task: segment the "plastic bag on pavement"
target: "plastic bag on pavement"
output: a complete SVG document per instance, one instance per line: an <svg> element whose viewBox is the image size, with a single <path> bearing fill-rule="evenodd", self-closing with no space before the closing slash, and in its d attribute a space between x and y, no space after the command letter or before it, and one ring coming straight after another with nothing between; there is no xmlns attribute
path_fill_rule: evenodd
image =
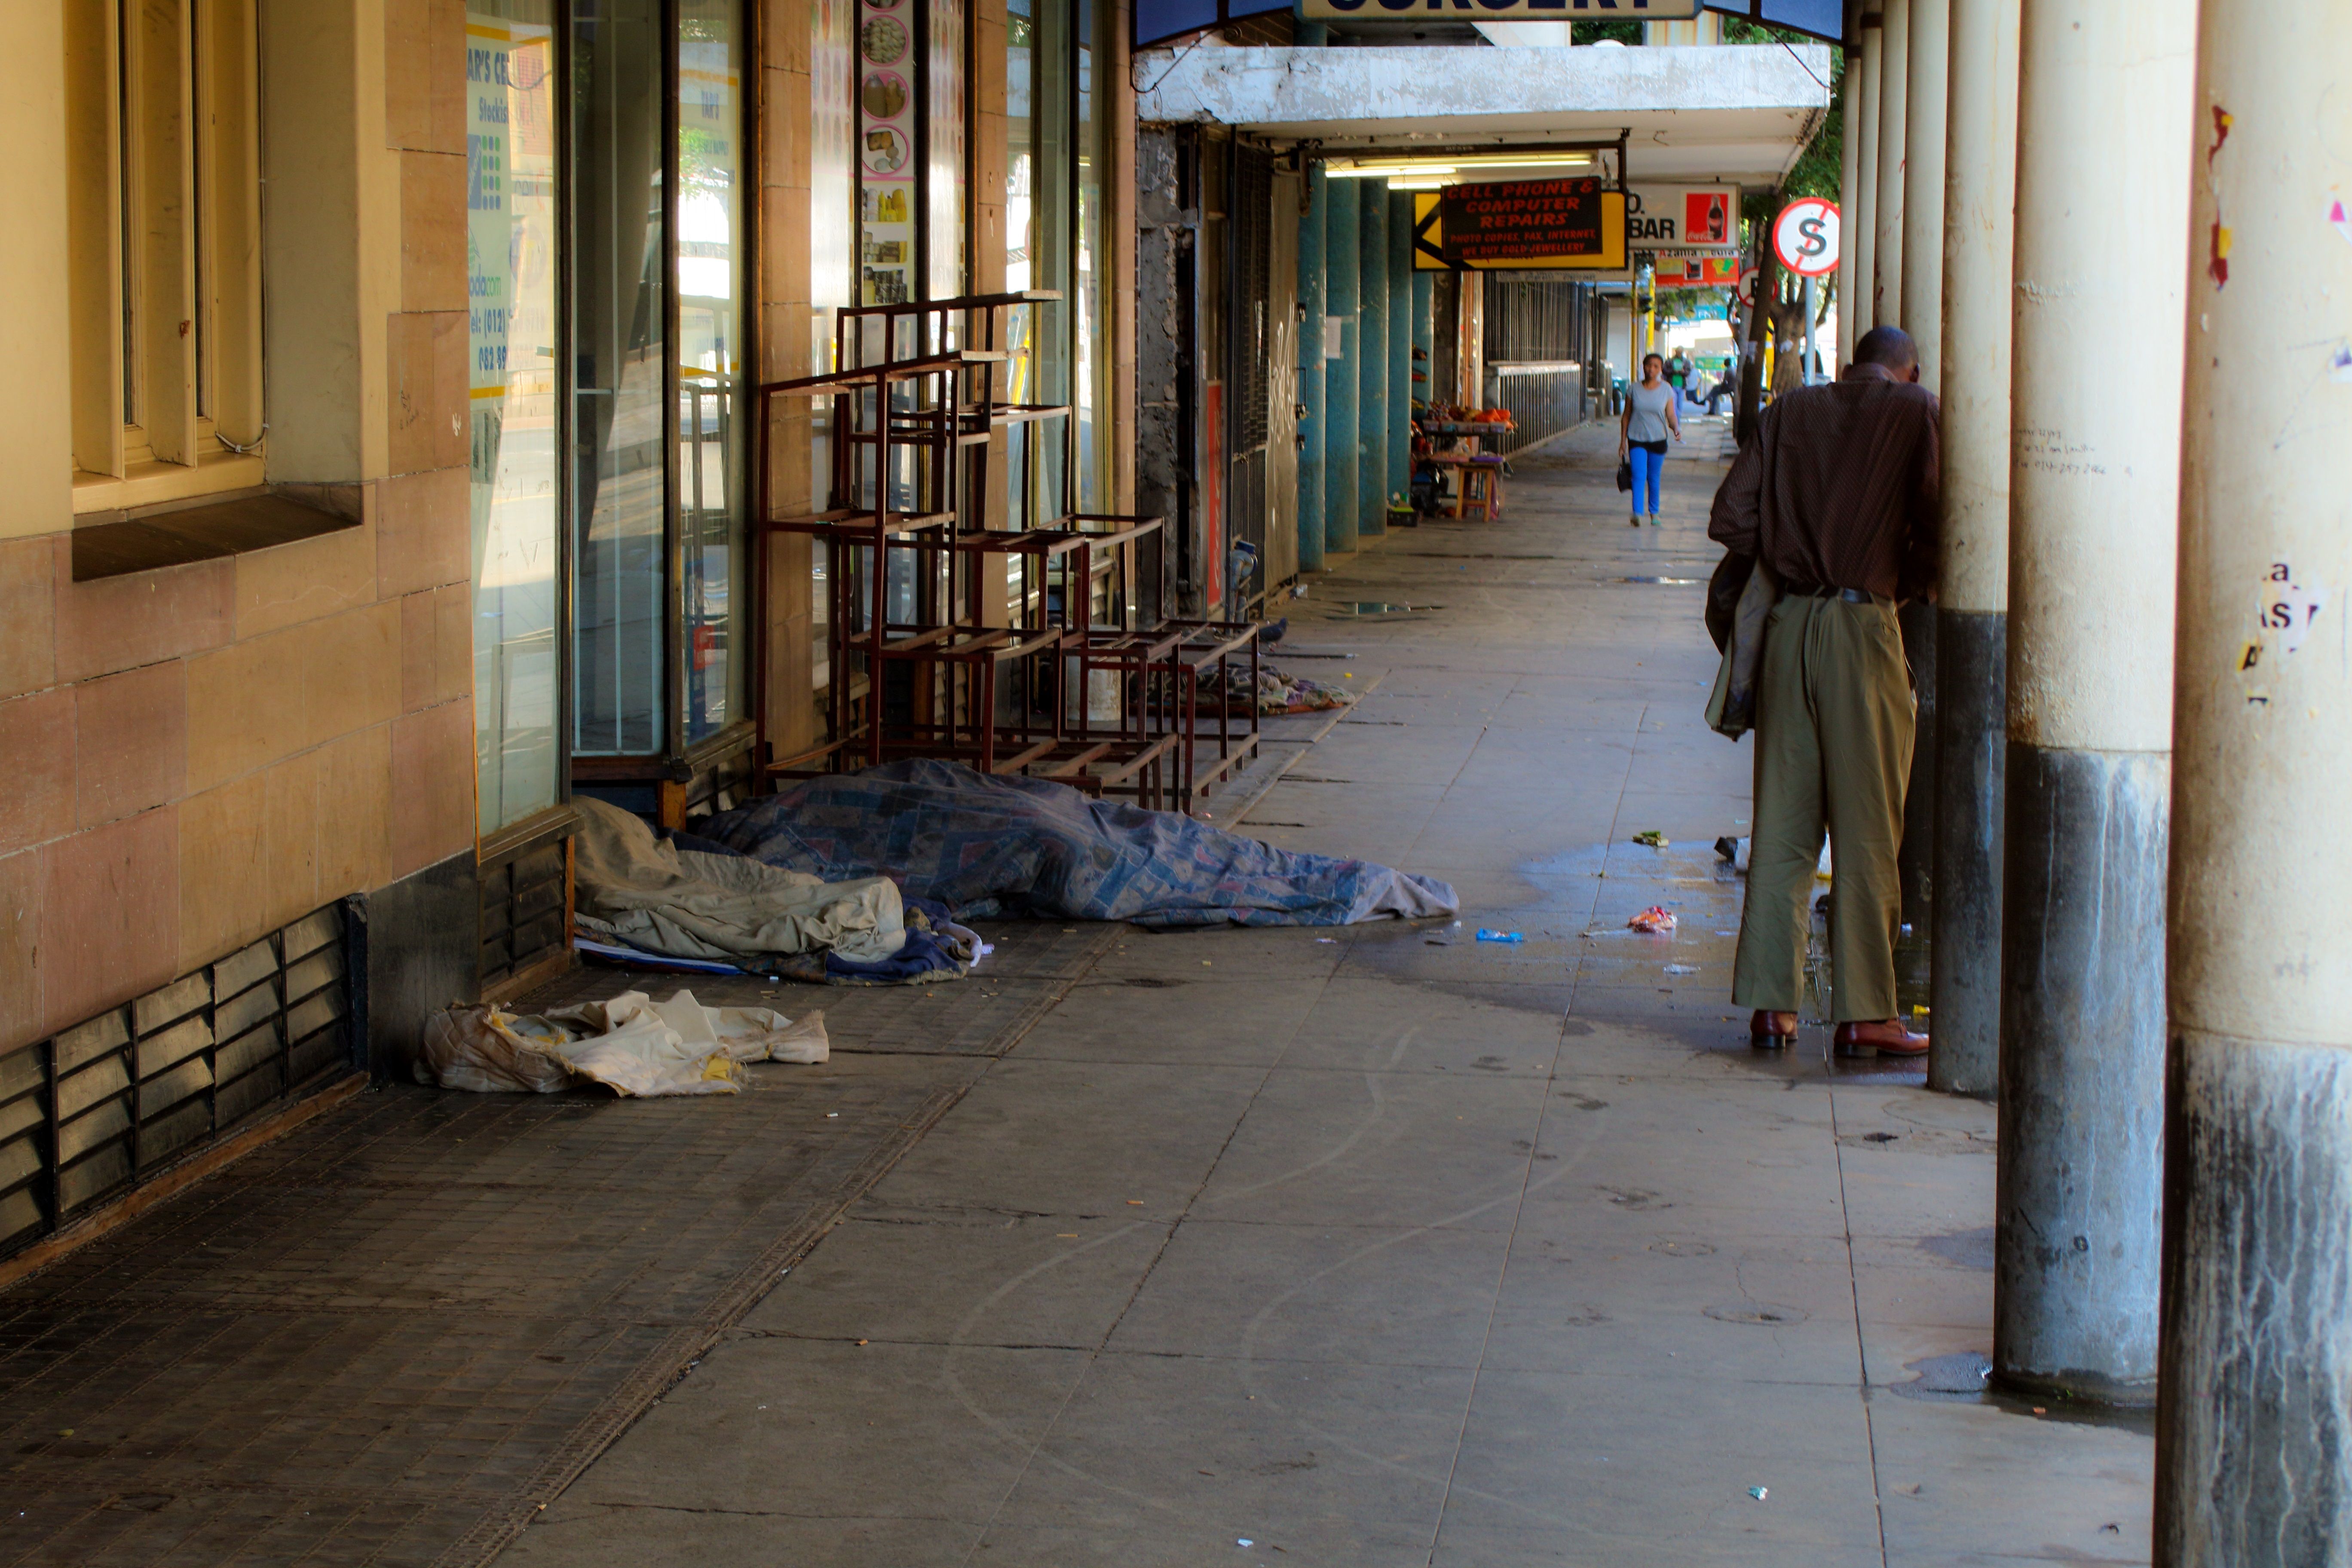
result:
<svg viewBox="0 0 2352 1568"><path fill-rule="evenodd" d="M829 1048L820 1013L794 1021L769 1008L705 1007L684 989L660 1003L637 991L536 1015L515 1015L484 1005L452 1006L428 1021L415 1075L421 1083L477 1092L553 1092L583 1081L600 1082L623 1096L644 1097L738 1092L741 1086L740 1064L761 1059L813 1065L828 1059Z"/></svg>

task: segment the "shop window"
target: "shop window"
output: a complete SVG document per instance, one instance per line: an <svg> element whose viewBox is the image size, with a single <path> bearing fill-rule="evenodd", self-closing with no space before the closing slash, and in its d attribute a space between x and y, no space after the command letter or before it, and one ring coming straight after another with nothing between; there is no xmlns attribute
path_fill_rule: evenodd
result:
<svg viewBox="0 0 2352 1568"><path fill-rule="evenodd" d="M745 362L746 38L736 0L573 0L570 24L570 279L572 653L572 754L584 758L670 760L747 717L749 584L744 578L746 423L740 417Z"/></svg>
<svg viewBox="0 0 2352 1568"><path fill-rule="evenodd" d="M87 511L257 484L257 451L262 437L258 48L253 0L68 0L66 4L69 237L75 258L68 305L73 338L70 391L77 510Z"/></svg>
<svg viewBox="0 0 2352 1568"><path fill-rule="evenodd" d="M1012 0L1008 29L1007 288L1056 290L1063 299L1013 311L1010 343L1015 401L1073 405L1075 428L1055 422L1032 426L1009 453L1010 509L1017 524L1033 526L1051 519L1067 495L1080 512L1109 510L1109 442L1097 437L1096 414L1108 379L1108 335L1102 280L1106 262L1104 174L1110 168L1109 125L1097 89L1096 59L1116 14L1097 0Z"/></svg>
<svg viewBox="0 0 2352 1568"><path fill-rule="evenodd" d="M560 325L555 306L560 247L553 0L474 0L466 26L470 461L479 832L487 837L557 804L562 795L558 726Z"/></svg>

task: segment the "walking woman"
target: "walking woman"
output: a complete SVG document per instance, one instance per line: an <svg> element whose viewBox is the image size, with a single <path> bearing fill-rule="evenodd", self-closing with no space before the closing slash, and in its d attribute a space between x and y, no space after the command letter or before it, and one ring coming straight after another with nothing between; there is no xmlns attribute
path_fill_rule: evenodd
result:
<svg viewBox="0 0 2352 1568"><path fill-rule="evenodd" d="M1676 389L1664 379L1664 357L1654 353L1643 356L1641 380L1629 388L1621 423L1620 459L1631 462L1633 479L1630 526L1641 526L1646 496L1648 522L1657 525L1662 473L1669 437L1677 443L1682 439L1678 421Z"/></svg>

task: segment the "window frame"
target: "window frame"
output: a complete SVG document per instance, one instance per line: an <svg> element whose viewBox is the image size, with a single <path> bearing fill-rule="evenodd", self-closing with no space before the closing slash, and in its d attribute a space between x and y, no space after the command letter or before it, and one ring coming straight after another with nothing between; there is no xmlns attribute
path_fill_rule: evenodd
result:
<svg viewBox="0 0 2352 1568"><path fill-rule="evenodd" d="M66 0L69 238L77 258L69 295L73 509L77 515L203 496L263 483L261 103L257 0Z"/></svg>

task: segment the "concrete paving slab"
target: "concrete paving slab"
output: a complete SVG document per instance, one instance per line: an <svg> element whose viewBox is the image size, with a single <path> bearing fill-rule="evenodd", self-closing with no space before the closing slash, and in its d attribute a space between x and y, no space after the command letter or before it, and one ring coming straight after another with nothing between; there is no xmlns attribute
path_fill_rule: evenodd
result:
<svg viewBox="0 0 2352 1568"><path fill-rule="evenodd" d="M1349 1533L1418 1531L1424 1545L1435 1529L1473 1383L1467 1369L1109 1354L1096 1359L991 1529L1081 1528L1123 1536L1149 1533L1180 1537L1204 1524L1234 1552L1239 1537L1276 1541L1313 1521Z"/></svg>
<svg viewBox="0 0 2352 1568"><path fill-rule="evenodd" d="M866 1518L828 1515L803 1517L769 1512L577 1503L567 1498L549 1509L499 1559L501 1564L535 1568L712 1568L713 1564L784 1563L798 1568L961 1568L982 1539L981 1526L943 1520Z"/></svg>
<svg viewBox="0 0 2352 1568"><path fill-rule="evenodd" d="M2152 1443L2147 1421L2092 1423L2055 1416L2035 1417L2021 1401L2003 1406L1908 1399L1874 1390L1870 1404L1873 1438L1881 1474L1887 1563L1900 1568L1928 1564L2008 1564L2026 1561L2079 1563L2145 1563L2151 1559L2151 1525L2148 1481Z"/></svg>
<svg viewBox="0 0 2352 1568"><path fill-rule="evenodd" d="M1445 1526L1517 1532L1554 1531L1570 1539L1643 1542L1646 1552L1679 1552L1686 1562L1741 1551L1748 1562L1870 1563L1879 1561L1878 1511L1870 1471L1871 1435L1863 1402L1853 1388L1696 1379L1662 1386L1644 1378L1522 1373L1480 1375L1448 1498ZM1761 1502L1748 1495L1753 1486L1769 1493Z"/></svg>
<svg viewBox="0 0 2352 1568"><path fill-rule="evenodd" d="M1503 1075L1448 1076L1383 1072L1345 1074L1278 1068L1269 1073L1201 1194L1201 1209L1219 1219L1297 1225L1445 1226L1467 1229L1508 1230L1516 1222L1516 1205L1533 1152L1545 1090L1542 1082Z"/></svg>
<svg viewBox="0 0 2352 1568"><path fill-rule="evenodd" d="M817 1249L743 1319L736 1332L842 1342L1092 1349L1101 1346L1166 1245L1173 1220L1139 1220L1120 1215L1034 1216L983 1208L903 1207L870 1201L856 1205Z"/></svg>
<svg viewBox="0 0 2352 1568"><path fill-rule="evenodd" d="M1195 1215L1180 1226L1109 1342L1120 1353L1471 1368L1479 1364L1509 1241L1507 1232L1455 1229L1307 1226L1218 1221Z"/></svg>
<svg viewBox="0 0 2352 1568"><path fill-rule="evenodd" d="M1340 978L1328 983L1289 1039L1279 1060L1286 1068L1339 1071L1422 1072L1549 1077L1557 1059L1563 1019L1559 1006L1503 1007L1482 998L1451 995L1390 979Z"/></svg>
<svg viewBox="0 0 2352 1568"><path fill-rule="evenodd" d="M809 1517L910 1518L982 1525L993 1517L1089 1364L1085 1353L1066 1350L912 1345L752 1338L729 1341L706 1355L701 1371L658 1399L629 1432L627 1465L598 1467L572 1489L571 1500L584 1505L744 1510ZM889 1415L918 1401L927 1418L914 1428ZM920 1489L900 1484L910 1469L931 1478Z"/></svg>
<svg viewBox="0 0 2352 1568"><path fill-rule="evenodd" d="M1852 1271L1842 1238L1832 1235L1775 1235L1746 1215L1714 1210L1701 1218L1660 1211L1649 1228L1601 1222L1580 1227L1528 1227L1515 1238L1482 1364L1489 1373L1580 1373L1664 1382L1700 1379L1851 1387L1856 1379L1857 1344Z"/></svg>
<svg viewBox="0 0 2352 1568"><path fill-rule="evenodd" d="M1196 977L1164 973L1134 975L1081 983L1026 1036L1018 1048L1021 1058L1185 1066L1267 1067L1284 1056L1301 1024L1318 1008L1330 984L1308 979L1208 978L1233 973L1210 969Z"/></svg>
<svg viewBox="0 0 2352 1568"><path fill-rule="evenodd" d="M912 1151L875 1188L876 1200L898 1207L960 1208L980 1206L1034 1215L1119 1215L1148 1220L1171 1218L1197 1193L1265 1075L1255 1069L1014 1059L1003 1063L967 1095L952 1122ZM1139 1119L1136 1108L1147 1105L1152 1113Z"/></svg>

